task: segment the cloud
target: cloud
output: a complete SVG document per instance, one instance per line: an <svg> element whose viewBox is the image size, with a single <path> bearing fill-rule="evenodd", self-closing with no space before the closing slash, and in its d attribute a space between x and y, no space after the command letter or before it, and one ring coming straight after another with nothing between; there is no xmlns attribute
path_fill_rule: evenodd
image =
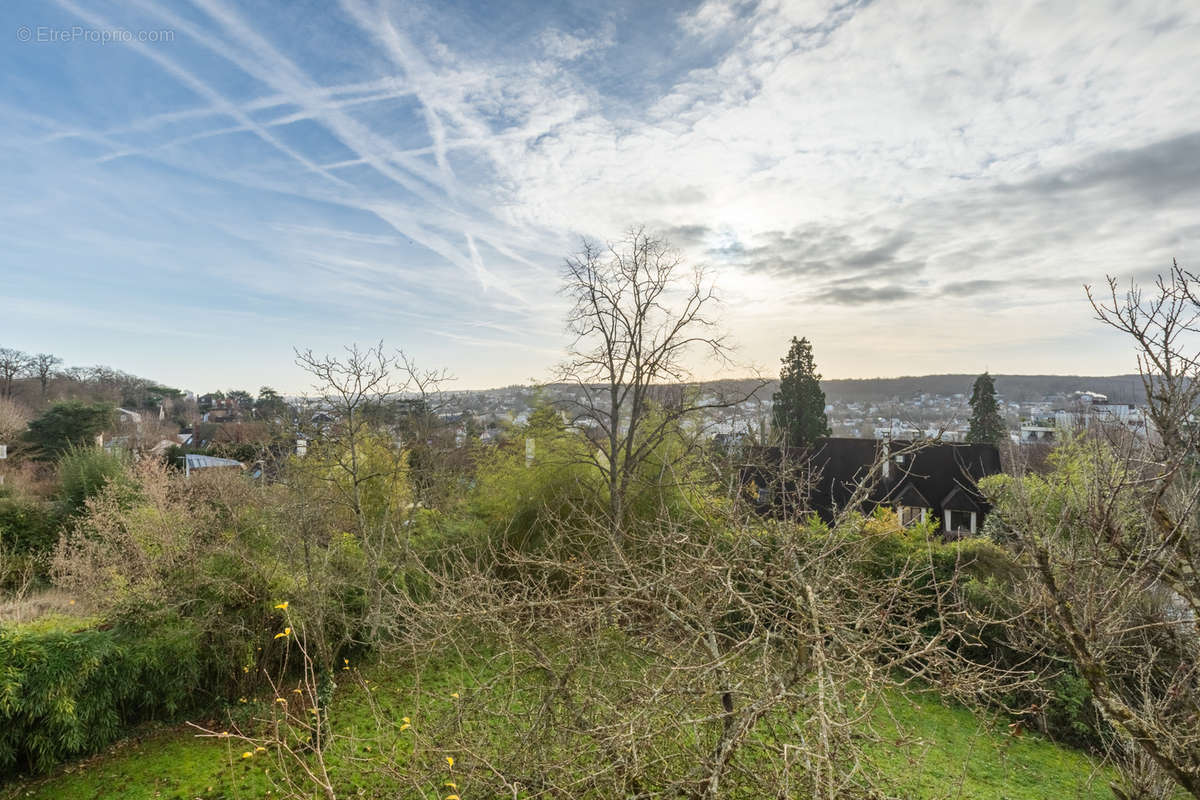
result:
<svg viewBox="0 0 1200 800"><path fill-rule="evenodd" d="M1098 189L1109 193L1118 192L1127 200L1144 205L1158 205L1200 196L1200 131L1149 143L1139 148L1111 150L1063 168L1044 172L1026 181L998 186L998 191L1009 194L1040 195L1057 198Z"/></svg>
<svg viewBox="0 0 1200 800"><path fill-rule="evenodd" d="M539 35L539 42L547 57L560 61L573 61L587 55L606 48L613 44L612 29L608 28L598 36L580 36L553 28L548 28Z"/></svg>
<svg viewBox="0 0 1200 800"><path fill-rule="evenodd" d="M974 280L949 283L940 287L939 295L955 297L968 297L980 294L989 293L1007 287L1012 288L1012 281L986 279L978 279Z"/></svg>
<svg viewBox="0 0 1200 800"><path fill-rule="evenodd" d="M685 224L661 228L661 235L675 247L686 249L698 249L703 247L706 242L714 233L707 225Z"/></svg>
<svg viewBox="0 0 1200 800"><path fill-rule="evenodd" d="M701 38L707 38L727 29L738 18L740 10L751 5L747 3L731 2L727 0L705 0L694 9L680 16L678 23L681 29L690 36Z"/></svg>
<svg viewBox="0 0 1200 800"><path fill-rule="evenodd" d="M899 274L912 275L921 271L924 266L920 259L902 257L901 252L912 239L912 233L901 231L884 231L845 226L808 225L789 231L767 231L752 237L752 244L747 245L738 240L713 249L709 255L737 264L751 272L763 273L780 279L791 279L821 276L828 278L865 277L885 277Z"/></svg>
<svg viewBox="0 0 1200 800"><path fill-rule="evenodd" d="M15 220L1 277L23 275L22 292L44 300L100 270L172 298L199 273L231 287L228 302L267 315L294 306L331 326L388 325L405 337L430 320L465 343L480 326L504 326L504 341L546 347L560 331L555 269L582 235L612 238L642 222L715 270L735 324L750 341L807 302L824 303L819 323L869 336L883 306L949 296L966 320L954 334L962 349L987 340L990 353L1021 353L1022 342L1087 329L1078 284L1170 263L1200 263L1195 234L1200 202L1200 85L1190 79L1200 8L1184 0L1139 5L1103 0L1081 15L1047 4L901 7L895 4L822 0L698 3L689 9L561 6L480 14L441 4L347 0L299 20L267 6L196 0L189 11L152 0L106 5L103 14L75 0L61 0L57 10L68 24L176 31L172 47L137 43L102 48L8 49L0 126L0 211ZM888 359L921 333L887 329L864 351ZM524 379L530 372L515 346L488 367ZM309 336L312 325L273 326L280 336ZM1011 331L998 349L995 331Z"/></svg>
<svg viewBox="0 0 1200 800"><path fill-rule="evenodd" d="M826 288L814 296L815 301L832 305L853 306L899 302L914 299L920 295L905 287L897 285L888 285L875 287L863 285L840 285Z"/></svg>

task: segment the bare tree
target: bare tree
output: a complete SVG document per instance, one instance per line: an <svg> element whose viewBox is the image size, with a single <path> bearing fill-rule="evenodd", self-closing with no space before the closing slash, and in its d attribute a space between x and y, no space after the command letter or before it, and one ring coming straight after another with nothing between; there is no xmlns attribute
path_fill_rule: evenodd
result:
<svg viewBox="0 0 1200 800"><path fill-rule="evenodd" d="M395 363L403 383L408 409L403 419L402 432L413 470L411 474L416 503L428 507L444 502L452 484L451 475L458 466L453 444L454 430L445 424L439 416L447 406L448 398L445 385L455 379L448 370L421 367L414 358L399 349L395 355Z"/></svg>
<svg viewBox="0 0 1200 800"><path fill-rule="evenodd" d="M39 353L31 358L31 367L33 372L39 380L42 396L45 397L47 393L49 381L53 374L56 367L63 362L60 357L46 353Z"/></svg>
<svg viewBox="0 0 1200 800"><path fill-rule="evenodd" d="M34 361L27 353L11 348L0 348L0 386L3 390L2 396L6 398L12 398L13 384L16 379L24 376Z"/></svg>
<svg viewBox="0 0 1200 800"><path fill-rule="evenodd" d="M27 427L30 418L26 409L15 401L5 398L0 398L0 443L9 443Z"/></svg>
<svg viewBox="0 0 1200 800"><path fill-rule="evenodd" d="M315 390L322 407L317 413L330 415L333 419L326 438L341 445L335 455L332 485L341 487L342 500L352 511L361 534L364 522L362 502L362 486L376 476L362 468L362 447L370 426L365 411L370 404L381 400L397 389L392 375L393 361L380 344L362 350L358 345L347 346L343 357L315 355L311 349L296 352L296 363L313 377Z"/></svg>
<svg viewBox="0 0 1200 800"><path fill-rule="evenodd" d="M619 543L626 512L626 498L642 464L669 438L680 433L683 422L707 410L734 406L738 400L703 396L693 384L690 361L698 355L727 362L731 348L712 315L718 299L703 268L688 266L680 252L642 228L633 228L620 240L602 245L585 239L580 252L565 261L563 293L572 301L567 327L575 337L566 362L559 367L558 380L574 384L581 394L574 422L598 431L601 446L591 459L607 484L609 508L608 530L614 543Z"/></svg>
<svg viewBox="0 0 1200 800"><path fill-rule="evenodd" d="M76 383L83 383L90 379L91 369L87 367L73 366L60 371L59 376Z"/></svg>
<svg viewBox="0 0 1200 800"><path fill-rule="evenodd" d="M1030 566L1037 586L1029 600L1043 610L1051 631L1089 687L1096 707L1135 753L1129 762L1144 768L1148 764L1195 797L1200 797L1200 479L1197 467L1199 435L1194 413L1200 396L1200 306L1198 277L1175 264L1148 295L1135 285L1122 294L1111 277L1104 297L1087 290L1099 320L1131 337L1135 345L1152 429L1141 433L1120 429L1098 430L1071 445L1058 458L1071 460L1050 475L1003 481L996 493L999 514ZM1117 788L1122 797L1137 797L1131 790Z"/></svg>
<svg viewBox="0 0 1200 800"><path fill-rule="evenodd" d="M627 529L623 547L610 554L588 552L608 521L586 504L557 508L556 534L545 549L530 553L495 541L487 552L445 543L419 562L421 592L396 592L380 657L411 675L413 687L442 697L410 698L411 721L362 694L376 715L370 742L353 740L364 730L333 732L355 753L377 744L371 770L393 791L416 793L446 755L479 794L508 797L677 797L706 800L724 797L790 797L839 798L894 796L872 751L905 738L903 726L888 711L907 686L935 686L946 695L972 703L1014 688L1027 678L969 660L971 614L957 580L938 580L932 558L918 551L881 571L878 548L900 534L900 525L848 514L836 530L788 525L747 525L732 517L707 526L668 510ZM294 797L315 790L339 794L344 778L280 764L294 779ZM451 673L476 676L447 713L420 713L444 703L445 684L432 677L449 664ZM274 752L287 740L277 736L253 744Z"/></svg>
<svg viewBox="0 0 1200 800"><path fill-rule="evenodd" d="M313 377L319 405L315 423L306 426L313 441L306 456L295 466L295 475L322 488L304 501L313 507L303 512L324 523L326 504L349 511L358 542L371 564L369 584L363 587L371 601L364 628L368 642L374 640L380 627L383 602L391 584L407 565L407 534L420 497L414 497L409 460L415 444L403 434L415 434L421 447L430 428L429 416L440 395L440 386L448 377L445 371L423 369L402 350L390 355L381 343L364 349L354 345L345 348L345 356L317 356L310 350L297 353L297 363ZM404 416L408 431L380 420L379 411L414 398L404 396L416 393L415 410ZM317 654L330 659L341 643L314 648ZM312 551L328 558L328 552L315 547ZM320 529L309 532L315 538L324 534Z"/></svg>

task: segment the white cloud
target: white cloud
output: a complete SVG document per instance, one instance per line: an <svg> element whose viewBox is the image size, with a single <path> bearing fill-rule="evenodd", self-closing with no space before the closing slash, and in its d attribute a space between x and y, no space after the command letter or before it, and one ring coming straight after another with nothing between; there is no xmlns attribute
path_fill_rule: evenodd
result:
<svg viewBox="0 0 1200 800"><path fill-rule="evenodd" d="M585 55L612 46L612 34L611 27L604 35L592 37L579 36L553 28L546 28L539 36L539 42L547 57L559 61L573 61Z"/></svg>
<svg viewBox="0 0 1200 800"><path fill-rule="evenodd" d="M1154 199L1155 157L1194 156L1189 134L1200 131L1200 85L1191 79L1200 8L1188 2L1065 4L730 3L707 0L662 32L662 54L630 46L637 14L617 15L586 29L556 19L532 20L528 49L488 48L427 25L407 8L344 0L337 19L366 41L357 79L328 84L284 31L266 28L222 0L195 0L201 16L138 0L135 7L223 65L163 48L133 47L152 68L195 93L200 103L89 128L25 112L35 133L20 146L42 155L67 142L85 142L96 151L85 170L102 182L105 170L140 158L232 187L338 211L327 219L291 220L280 210L274 227L228 219L218 207L188 208L194 225L240 237L256 249L248 264L297 263L337 307L436 304L451 290L470 294L469 312L441 327L466 342L475 323L511 326L507 341L544 342L556 329L555 267L578 233L611 237L635 221L691 233L680 241L718 270L734 325L756 361L774 363L773 348L799 325L860 342L838 351L826 374L911 372L943 338L892 322L938 312L939 326L960 326L963 347L1004 339L1015 358L1027 358L1031 344L1087 328L1077 283L1109 271L1142 271L1175 254L1187 260L1200 197L1178 181L1169 202ZM234 68L262 90L242 98L219 79ZM261 293L280 283L280 273L244 275L232 278ZM311 129L330 139L321 157L297 132ZM70 0L60 4L92 25L110 23ZM658 77L650 87L628 88L642 63ZM240 137L253 137L270 157L247 159ZM668 55L695 68L673 71L655 60ZM58 207L41 196L22 199L26 208ZM419 249L419 265L400 262ZM531 371L513 362L514 379ZM1087 185L1061 176L1091 175Z"/></svg>

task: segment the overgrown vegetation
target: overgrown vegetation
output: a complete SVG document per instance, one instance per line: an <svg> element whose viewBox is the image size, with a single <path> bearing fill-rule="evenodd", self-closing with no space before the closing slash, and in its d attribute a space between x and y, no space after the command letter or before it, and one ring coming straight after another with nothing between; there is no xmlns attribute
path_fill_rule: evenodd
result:
<svg viewBox="0 0 1200 800"><path fill-rule="evenodd" d="M1158 423L1173 444L1165 454L1128 439L1082 438L1061 448L1045 475L1018 472L987 484L999 512L990 537L945 542L934 521L902 525L893 510L864 502L887 464L884 457L864 471L854 500L825 523L809 512L773 520L757 516L691 414L724 402L680 385L689 344L725 358L723 340L703 311L714 297L701 272L680 272L677 255L639 230L605 251L589 244L567 267L576 345L565 371L587 390L575 416L544 406L493 449L457 440L435 414L444 376L378 345L329 356L298 352L323 411L304 424L305 454L278 453L254 480L239 471L197 470L187 477L155 458L128 458L57 436L55 489L0 498L8 580L27 592L41 580L68 599L74 617L8 626L0 635L0 769L31 774L104 746L136 723L187 714L257 791L331 800L354 791L390 796L614 797L935 796L931 773L987 797L966 743L952 749L962 761L902 774L933 721L978 712L998 729L981 737L992 748L1021 751L1028 730L1088 749L1119 768L1104 777L1122 797L1167 798L1195 772L1195 603L1189 607L1195 483L1191 418ZM1080 773L1055 788L1088 796L1092 761L1040 748L1047 771L1069 761ZM999 766L1007 797L1029 788ZM262 409L279 413L278 398L264 391Z"/></svg>
<svg viewBox="0 0 1200 800"><path fill-rule="evenodd" d="M422 652L420 662L392 661L341 671L331 715L334 735L326 751L335 797L482 797L490 774L489 766L455 746L460 739L488 743L489 749L521 748L523 731L486 717L487 705L479 700L496 685L516 680L538 681L537 673L512 672L512 665L493 656L481 663L468 662L452 650ZM869 754L886 790L880 795L912 799L969 798L984 800L1106 800L1112 796L1106 787L1113 774L1081 752L1058 747L1035 735L1011 736L1006 717L976 716L968 710L942 705L935 695L891 696L877 725L890 736ZM219 735L229 728L217 727L213 737L197 737L194 727L139 728L137 737L121 743L104 754L0 794L0 798L44 800L151 800L156 797L241 798L300 794L286 780L294 771L283 766L279 749L257 750L262 739L247 742ZM269 716L274 697L268 695L233 708L233 717ZM579 758L585 771L604 767ZM295 696L294 685L281 687L285 696ZM445 756L455 759L452 770Z"/></svg>
<svg viewBox="0 0 1200 800"><path fill-rule="evenodd" d="M178 712L199 709L210 699L196 690L205 685L203 643L191 626L180 622L146 629L123 626L101 630L90 628L78 630L68 620L50 624L0 627L0 770L34 772L47 770L66 758L95 752L126 732L132 724L152 719L173 718Z"/></svg>

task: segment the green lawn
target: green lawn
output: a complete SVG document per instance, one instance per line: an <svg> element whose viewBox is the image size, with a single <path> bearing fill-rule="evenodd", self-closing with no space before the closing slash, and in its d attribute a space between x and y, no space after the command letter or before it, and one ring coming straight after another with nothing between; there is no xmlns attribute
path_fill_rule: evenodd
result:
<svg viewBox="0 0 1200 800"><path fill-rule="evenodd" d="M905 797L986 800L1109 798L1113 796L1107 786L1114 773L1093 763L1084 752L1057 746L1036 734L1009 735L1006 718L987 718L962 708L949 708L932 695L922 698L898 698L889 708L904 729L895 742L872 752L880 771L892 779L897 794Z"/></svg>
<svg viewBox="0 0 1200 800"><path fill-rule="evenodd" d="M1077 798L1110 798L1108 770L1098 770L1086 754L1054 745L1035 735L1010 736L1004 720L979 717L964 709L946 707L932 695L919 696L916 701L896 695L889 710L902 726L898 730L881 715L878 730L897 730L896 740L874 746L871 752L876 770L888 776L890 795L908 798L968 798L986 800L1073 800ZM417 686L406 672L375 667L366 670L362 684L344 678L331 715L339 735L327 752L339 796L444 798L455 790L444 788L444 779L457 777L463 799L471 800L469 771L450 775L442 751L431 745L422 747L412 733L380 735L375 723L377 713L394 724L410 715L416 728L424 720L445 719L455 714L458 689L466 698L479 677L457 668L423 673ZM162 726L144 729L97 756L64 767L51 776L0 790L0 799L78 800L164 798L220 798L229 800L281 796L280 771L273 752L264 752L243 759L248 746L229 739L197 738L195 730L184 726ZM381 769L380 763L414 764L414 771ZM270 708L265 704L235 709L241 715ZM454 770L470 769L463 757Z"/></svg>

